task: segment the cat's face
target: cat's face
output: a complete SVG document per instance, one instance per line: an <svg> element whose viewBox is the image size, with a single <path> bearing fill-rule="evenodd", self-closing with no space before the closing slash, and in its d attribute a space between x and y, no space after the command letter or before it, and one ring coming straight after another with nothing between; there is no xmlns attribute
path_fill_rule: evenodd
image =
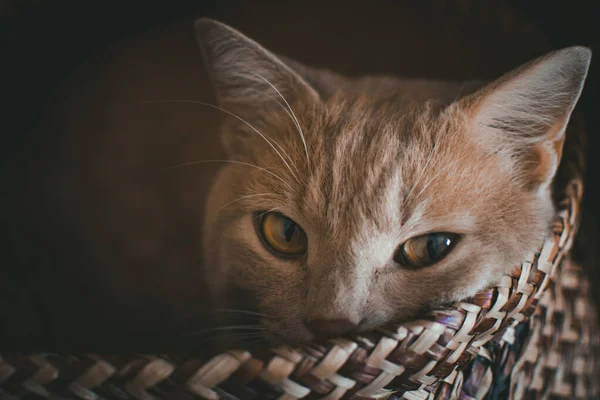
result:
<svg viewBox="0 0 600 400"><path fill-rule="evenodd" d="M260 317L261 333L273 342L294 342L370 328L407 318L438 303L462 300L497 281L537 250L549 228L553 212L549 188L560 158L566 123L581 91L590 58L588 49L574 48L553 54L476 91L467 85L401 81L390 78L346 79L330 73L310 70L292 61L284 63L246 37L216 22L204 20L197 24L198 35L226 117L223 124L223 142L232 162L221 170L212 190L206 212L205 247L206 269L214 285L215 298L227 302L248 295Z"/></svg>

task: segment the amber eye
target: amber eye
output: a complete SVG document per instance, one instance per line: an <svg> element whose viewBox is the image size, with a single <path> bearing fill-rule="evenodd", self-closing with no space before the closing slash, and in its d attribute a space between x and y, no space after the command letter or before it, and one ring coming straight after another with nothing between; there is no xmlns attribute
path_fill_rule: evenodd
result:
<svg viewBox="0 0 600 400"><path fill-rule="evenodd" d="M419 236L410 239L400 246L394 258L397 263L410 267L422 267L429 266L443 259L452 249L459 239L459 235L451 233L431 233Z"/></svg>
<svg viewBox="0 0 600 400"><path fill-rule="evenodd" d="M259 232L262 237L263 241L271 251L272 250L275 254L289 257L302 255L306 251L307 245L307 236L299 225L289 218L282 214L273 212L259 214Z"/></svg>

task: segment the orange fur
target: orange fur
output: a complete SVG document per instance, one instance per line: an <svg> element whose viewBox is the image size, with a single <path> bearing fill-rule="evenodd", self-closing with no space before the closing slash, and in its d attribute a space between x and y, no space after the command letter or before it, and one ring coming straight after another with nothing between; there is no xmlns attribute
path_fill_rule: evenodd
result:
<svg viewBox="0 0 600 400"><path fill-rule="evenodd" d="M239 165L226 166L218 175L206 209L207 233L204 246L208 274L218 283L214 292L225 301L234 294L227 289L242 288L258 300L258 310L273 317L262 320L268 338L273 341L305 341L314 337L304 324L310 320L348 320L366 330L388 321L408 318L432 305L464 299L498 280L539 248L549 228L553 210L549 187L558 165L566 123L579 95L589 62L589 50L577 47L550 54L486 86L473 82L459 84L380 77L348 78L289 62L297 71L286 73L274 55L230 28L206 19L197 23L198 38L207 58L222 106L248 119L255 131L229 117L222 128L230 156L274 171L282 180ZM293 260L277 258L262 246L253 227L252 212L276 209L303 226L309 240L306 256ZM463 236L458 246L442 261L430 267L415 270L396 265L392 255L405 240L428 232L454 232ZM302 142L292 118L280 106L274 89L243 72L258 69L285 96L302 126L310 158L305 157ZM216 206L248 193L274 193L277 197L250 197L216 214ZM262 132L285 151L285 156L274 151L256 132Z"/></svg>

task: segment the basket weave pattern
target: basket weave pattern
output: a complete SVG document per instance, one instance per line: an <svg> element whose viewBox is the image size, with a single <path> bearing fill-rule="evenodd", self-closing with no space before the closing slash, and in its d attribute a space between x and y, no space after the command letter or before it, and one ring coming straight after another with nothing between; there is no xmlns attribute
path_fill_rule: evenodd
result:
<svg viewBox="0 0 600 400"><path fill-rule="evenodd" d="M578 225L583 188L581 176L582 160L580 142L573 154L562 168L568 183L560 189L562 194L552 232L533 259L526 261L509 276L505 276L498 285L482 292L467 301L432 311L424 319L386 327L373 332L332 340L326 345L315 344L300 348L282 347L252 354L243 350L225 352L207 360L169 355L142 355L119 357L92 355L4 354L0 359L0 400L35 396L95 400L104 398L150 400L157 398L178 399L323 399L480 399L529 398L577 399L596 398L600 393L600 340L596 311L589 299L588 284L581 267L568 258Z"/></svg>

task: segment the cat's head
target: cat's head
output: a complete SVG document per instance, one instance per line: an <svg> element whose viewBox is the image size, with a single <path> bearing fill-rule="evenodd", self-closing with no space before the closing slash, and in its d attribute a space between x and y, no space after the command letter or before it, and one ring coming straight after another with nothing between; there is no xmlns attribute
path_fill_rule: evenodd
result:
<svg viewBox="0 0 600 400"><path fill-rule="evenodd" d="M385 77L347 78L276 56L242 34L216 21L201 19L196 24L196 32L223 112L222 141L231 162L220 171L211 193L206 213L204 253L216 300L235 301L243 291L255 302L255 311L264 314L257 329L272 341L301 341L372 328L384 323L404 319L437 304L464 299L491 285L537 251L549 229L553 214L550 186L560 161L567 123L582 90L592 53L587 48L573 47L548 54L486 85L476 85L404 80Z"/></svg>

